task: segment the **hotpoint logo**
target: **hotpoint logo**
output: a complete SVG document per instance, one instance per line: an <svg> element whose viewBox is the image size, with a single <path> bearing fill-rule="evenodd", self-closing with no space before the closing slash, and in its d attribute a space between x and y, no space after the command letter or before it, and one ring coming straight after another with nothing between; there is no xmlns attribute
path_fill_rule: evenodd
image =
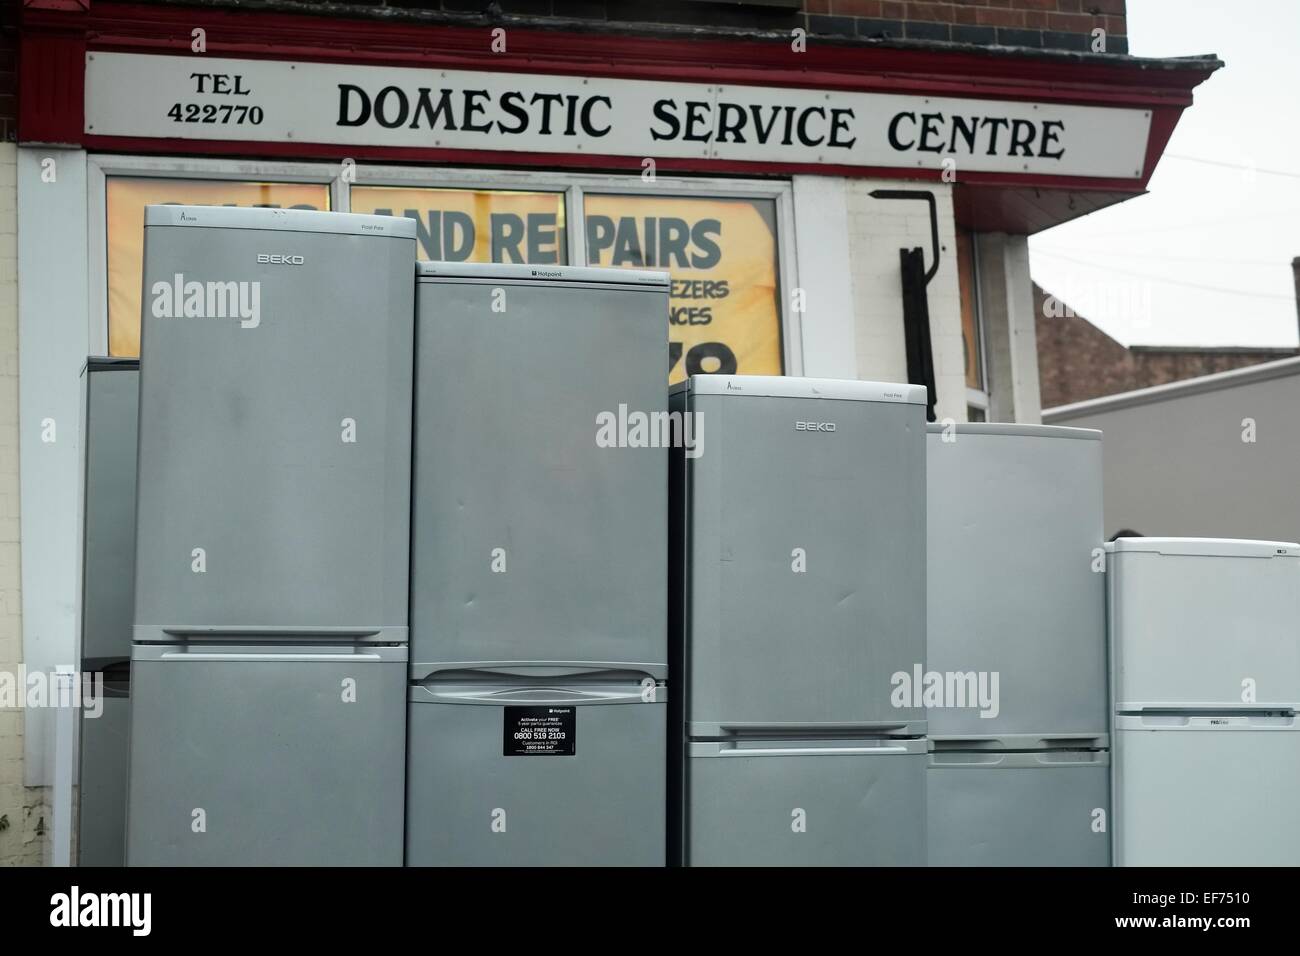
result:
<svg viewBox="0 0 1300 956"><path fill-rule="evenodd" d="M533 277L558 278L562 276L561 271L551 271L534 269L530 271Z"/></svg>

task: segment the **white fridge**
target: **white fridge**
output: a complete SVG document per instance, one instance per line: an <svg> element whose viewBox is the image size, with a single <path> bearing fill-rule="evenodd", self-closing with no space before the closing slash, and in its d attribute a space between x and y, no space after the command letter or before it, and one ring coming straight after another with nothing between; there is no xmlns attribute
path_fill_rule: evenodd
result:
<svg viewBox="0 0 1300 956"><path fill-rule="evenodd" d="M1300 815L1295 808L1300 779L1300 546L1294 543L1198 538L1120 538L1110 546L1108 582L1115 713L1115 863L1122 866L1300 865Z"/></svg>

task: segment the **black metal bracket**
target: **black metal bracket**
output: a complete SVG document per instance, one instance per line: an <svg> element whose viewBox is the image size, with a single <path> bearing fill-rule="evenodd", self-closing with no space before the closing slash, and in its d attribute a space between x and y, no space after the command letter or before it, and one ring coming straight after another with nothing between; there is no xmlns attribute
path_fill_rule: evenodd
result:
<svg viewBox="0 0 1300 956"><path fill-rule="evenodd" d="M892 200L922 200L928 202L932 245L932 256L931 265L924 275L924 281L926 286L937 272L940 258L940 249L936 199L932 191L924 190L877 189L870 192L870 196L877 199Z"/></svg>

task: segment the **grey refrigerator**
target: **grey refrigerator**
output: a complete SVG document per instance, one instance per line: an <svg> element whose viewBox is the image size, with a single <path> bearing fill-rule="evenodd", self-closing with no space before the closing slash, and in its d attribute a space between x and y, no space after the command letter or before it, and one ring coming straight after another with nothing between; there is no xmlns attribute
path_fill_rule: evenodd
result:
<svg viewBox="0 0 1300 956"><path fill-rule="evenodd" d="M925 865L925 710L893 695L895 680L925 660L925 387L782 377L697 375L670 390L672 412L693 417L696 449L673 448L671 479L671 672L670 850L675 862L690 865Z"/></svg>
<svg viewBox="0 0 1300 956"><path fill-rule="evenodd" d="M1300 816L1295 809L1300 775L1300 545L1294 542L1200 538L1130 537L1116 539L1109 555L1109 609L1115 693L1115 863L1119 866L1300 866Z"/></svg>
<svg viewBox="0 0 1300 956"><path fill-rule="evenodd" d="M418 284L406 845L408 865L662 865L665 858L667 453L661 429L666 416L668 276L661 273L596 268L420 263Z"/></svg>
<svg viewBox="0 0 1300 956"><path fill-rule="evenodd" d="M123 866L125 861L125 813L127 781L136 488L136 448L139 364L137 358L89 357L82 374L82 494L81 517L82 550L79 657L86 705L79 712L77 863L84 866Z"/></svg>
<svg viewBox="0 0 1300 956"><path fill-rule="evenodd" d="M926 672L937 688L927 713L932 752L928 777L929 861L935 866L1108 866L1110 861L1110 774L1102 500L1102 433L1093 430L1018 424L931 424L928 429L928 639Z"/></svg>
<svg viewBox="0 0 1300 956"><path fill-rule="evenodd" d="M129 864L401 865L402 850L405 670L407 665L410 473L415 224L407 219L294 210L153 206L146 208L127 855Z"/></svg>

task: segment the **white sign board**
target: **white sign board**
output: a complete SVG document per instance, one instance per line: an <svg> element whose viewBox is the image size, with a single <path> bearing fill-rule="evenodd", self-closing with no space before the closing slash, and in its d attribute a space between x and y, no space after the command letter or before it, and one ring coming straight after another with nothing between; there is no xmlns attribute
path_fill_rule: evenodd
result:
<svg viewBox="0 0 1300 956"><path fill-rule="evenodd" d="M958 178L963 170L1044 175L1136 179L1142 176L1150 119L1149 111L1029 102L527 74L96 52L87 55L85 118L89 135L598 155L647 158L690 157L735 161L939 169L951 158Z"/></svg>

